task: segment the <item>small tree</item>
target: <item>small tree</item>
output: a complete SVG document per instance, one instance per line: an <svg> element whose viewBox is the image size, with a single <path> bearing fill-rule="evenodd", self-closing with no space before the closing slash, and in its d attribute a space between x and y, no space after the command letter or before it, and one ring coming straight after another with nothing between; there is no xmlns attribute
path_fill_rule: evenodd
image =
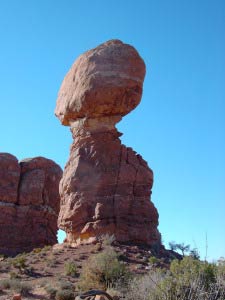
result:
<svg viewBox="0 0 225 300"><path fill-rule="evenodd" d="M175 251L177 248L177 244L173 241L169 242L169 244L170 250Z"/></svg>
<svg viewBox="0 0 225 300"><path fill-rule="evenodd" d="M182 253L183 258L184 257L186 252L188 252L190 249L190 245L186 245L183 243L179 244L176 244L178 251L179 249Z"/></svg>
<svg viewBox="0 0 225 300"><path fill-rule="evenodd" d="M198 259L200 259L200 255L197 248L193 248L195 249L191 249L189 253L190 256L194 259L200 260Z"/></svg>

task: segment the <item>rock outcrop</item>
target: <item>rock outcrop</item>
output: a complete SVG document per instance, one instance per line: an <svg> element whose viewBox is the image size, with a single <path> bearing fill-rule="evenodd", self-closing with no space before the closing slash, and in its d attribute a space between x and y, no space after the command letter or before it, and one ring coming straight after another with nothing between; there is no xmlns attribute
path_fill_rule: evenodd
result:
<svg viewBox="0 0 225 300"><path fill-rule="evenodd" d="M62 171L60 167L51 160L41 157L26 159L19 162L15 156L7 153L0 153L0 254L14 255L21 252L29 251L37 247L41 247L45 245L51 245L57 243L57 221L59 210L59 182L62 176Z"/></svg>
<svg viewBox="0 0 225 300"><path fill-rule="evenodd" d="M81 55L75 62L63 81L58 97L55 113L63 125L69 125L74 139L70 152L69 160L66 165L60 185L60 192L61 202L58 226L67 233L66 241L70 243L77 243L81 240L90 240L104 234L114 234L117 241L147 244L147 245L160 244L160 235L157 229L158 223L158 212L150 200L153 181L153 173L141 156L131 149L121 144L119 137L121 135L114 126L122 117L134 109L139 103L141 99L143 82L145 74L145 64L137 52L133 47L118 40L111 40Z"/></svg>

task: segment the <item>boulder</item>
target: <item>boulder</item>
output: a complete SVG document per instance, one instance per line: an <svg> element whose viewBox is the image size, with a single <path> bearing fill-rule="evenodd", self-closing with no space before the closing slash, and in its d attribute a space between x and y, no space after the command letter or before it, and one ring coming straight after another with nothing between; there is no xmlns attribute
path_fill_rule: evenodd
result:
<svg viewBox="0 0 225 300"><path fill-rule="evenodd" d="M111 40L81 55L75 62L64 79L58 95L57 103L55 113L64 125L68 125L79 118L98 118L104 116L124 116L138 105L141 99L143 81L145 74L145 66L144 62L137 52L133 47L118 40Z"/></svg>

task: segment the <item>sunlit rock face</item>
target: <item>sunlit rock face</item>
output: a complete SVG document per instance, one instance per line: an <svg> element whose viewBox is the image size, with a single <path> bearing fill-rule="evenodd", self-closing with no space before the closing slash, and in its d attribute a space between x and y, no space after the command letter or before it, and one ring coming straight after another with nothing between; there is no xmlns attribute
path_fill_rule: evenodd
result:
<svg viewBox="0 0 225 300"><path fill-rule="evenodd" d="M62 170L56 163L51 160L41 157L26 159L19 162L16 157L8 153L0 153L0 254L13 255L23 252L26 252L38 247L55 244L57 241L57 221L59 210L59 184L62 174Z"/></svg>
<svg viewBox="0 0 225 300"><path fill-rule="evenodd" d="M74 141L71 147L69 160L66 165L60 185L60 194L61 200L58 226L67 233L66 242L74 243L84 240L92 240L103 234L114 234L117 241L137 243L152 245L160 243L160 235L157 229L158 223L158 213L150 199L153 180L153 173L141 156L131 149L121 144L120 135L115 126L121 119L138 105L141 99L143 83L145 72L145 65L138 53L133 47L118 40L111 40L81 55L75 62L64 79L58 95L55 113L63 125L69 125L71 130Z"/></svg>

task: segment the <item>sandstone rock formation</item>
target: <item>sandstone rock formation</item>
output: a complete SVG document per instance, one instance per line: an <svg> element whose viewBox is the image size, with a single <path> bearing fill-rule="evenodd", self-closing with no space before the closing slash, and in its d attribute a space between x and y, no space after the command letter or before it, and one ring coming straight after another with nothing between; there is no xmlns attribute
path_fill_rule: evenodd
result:
<svg viewBox="0 0 225 300"><path fill-rule="evenodd" d="M160 235L157 229L158 221L158 212L150 200L153 181L153 173L141 156L131 149L122 145L119 138L120 134L114 126L125 115L135 108L141 100L143 82L145 74L145 64L137 52L133 47L118 40L111 40L81 55L72 66L65 78L59 92L55 113L63 125L69 125L74 139L70 152L69 160L65 168L60 185L60 192L61 202L58 226L67 233L66 242L75 243L81 240L94 238L103 234L114 234L117 241L148 244L149 245L160 244Z"/></svg>
<svg viewBox="0 0 225 300"><path fill-rule="evenodd" d="M41 157L26 159L19 162L15 156L7 153L0 153L0 253L11 255L26 251L30 251L34 248L57 243L57 221L59 210L59 194L58 190L59 184L62 174L61 168L51 160Z"/></svg>

